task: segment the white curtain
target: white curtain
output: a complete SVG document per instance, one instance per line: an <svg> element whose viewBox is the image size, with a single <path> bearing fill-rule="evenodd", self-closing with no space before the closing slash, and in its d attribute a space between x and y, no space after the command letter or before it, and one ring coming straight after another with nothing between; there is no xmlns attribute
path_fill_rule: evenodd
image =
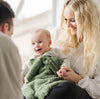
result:
<svg viewBox="0 0 100 99"><path fill-rule="evenodd" d="M100 9L100 0L94 0L97 4L99 7Z"/></svg>
<svg viewBox="0 0 100 99"><path fill-rule="evenodd" d="M61 25L60 24L61 14L63 6L64 0L52 0L52 13L53 11L52 15L52 19L53 27Z"/></svg>

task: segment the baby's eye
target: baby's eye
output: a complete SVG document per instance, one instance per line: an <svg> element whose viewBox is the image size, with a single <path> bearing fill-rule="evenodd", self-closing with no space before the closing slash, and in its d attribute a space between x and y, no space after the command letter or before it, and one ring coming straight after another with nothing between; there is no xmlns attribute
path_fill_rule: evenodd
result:
<svg viewBox="0 0 100 99"><path fill-rule="evenodd" d="M32 45L35 45L35 43L32 43Z"/></svg>
<svg viewBox="0 0 100 99"><path fill-rule="evenodd" d="M39 41L39 43L42 43L42 41Z"/></svg>

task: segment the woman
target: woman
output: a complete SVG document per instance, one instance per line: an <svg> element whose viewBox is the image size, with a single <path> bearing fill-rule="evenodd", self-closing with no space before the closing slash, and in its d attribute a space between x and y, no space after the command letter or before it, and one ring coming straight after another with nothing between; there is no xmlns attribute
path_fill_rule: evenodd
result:
<svg viewBox="0 0 100 99"><path fill-rule="evenodd" d="M62 51L66 54L70 56L71 66L70 68L65 67L61 67L61 68L57 73L59 77L61 77L67 81L53 88L49 94L46 98L47 99L100 99L100 59L99 61L100 57L100 14L98 9L95 3L91 0L66 0L64 6L62 14L61 23L61 29L55 31L54 36L53 42L54 44L55 45L61 48Z"/></svg>

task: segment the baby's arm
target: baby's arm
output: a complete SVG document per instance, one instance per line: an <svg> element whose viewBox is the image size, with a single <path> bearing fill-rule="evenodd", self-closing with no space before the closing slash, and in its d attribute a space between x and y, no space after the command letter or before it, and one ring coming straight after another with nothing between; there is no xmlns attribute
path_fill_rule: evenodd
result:
<svg viewBox="0 0 100 99"><path fill-rule="evenodd" d="M21 76L22 76L22 86L25 82L25 80L24 77L25 77L23 73Z"/></svg>
<svg viewBox="0 0 100 99"><path fill-rule="evenodd" d="M67 71L63 68L66 67L70 67L70 58L69 57L65 57L63 60L63 62L59 70L61 74L61 76L65 75Z"/></svg>
<svg viewBox="0 0 100 99"><path fill-rule="evenodd" d="M28 72L30 68L30 64L29 59L22 67L22 86L25 82L25 76Z"/></svg>
<svg viewBox="0 0 100 99"><path fill-rule="evenodd" d="M56 49L57 56L61 58L63 61L63 62L59 70L60 71L56 73L58 74L59 77L59 74L57 73L60 73L60 74L62 77L65 73L66 75L66 70L62 68L67 67L71 68L70 67L70 58L71 57L67 56L58 49Z"/></svg>

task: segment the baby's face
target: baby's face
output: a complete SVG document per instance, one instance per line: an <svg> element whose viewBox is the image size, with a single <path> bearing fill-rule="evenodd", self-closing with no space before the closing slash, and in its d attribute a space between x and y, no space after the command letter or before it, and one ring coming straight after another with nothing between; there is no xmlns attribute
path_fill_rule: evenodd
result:
<svg viewBox="0 0 100 99"><path fill-rule="evenodd" d="M50 48L51 40L48 40L47 35L46 35L43 33L44 34L40 33L33 33L31 41L32 42L33 50L33 51L39 55L41 55L45 53L46 51L50 50Z"/></svg>

